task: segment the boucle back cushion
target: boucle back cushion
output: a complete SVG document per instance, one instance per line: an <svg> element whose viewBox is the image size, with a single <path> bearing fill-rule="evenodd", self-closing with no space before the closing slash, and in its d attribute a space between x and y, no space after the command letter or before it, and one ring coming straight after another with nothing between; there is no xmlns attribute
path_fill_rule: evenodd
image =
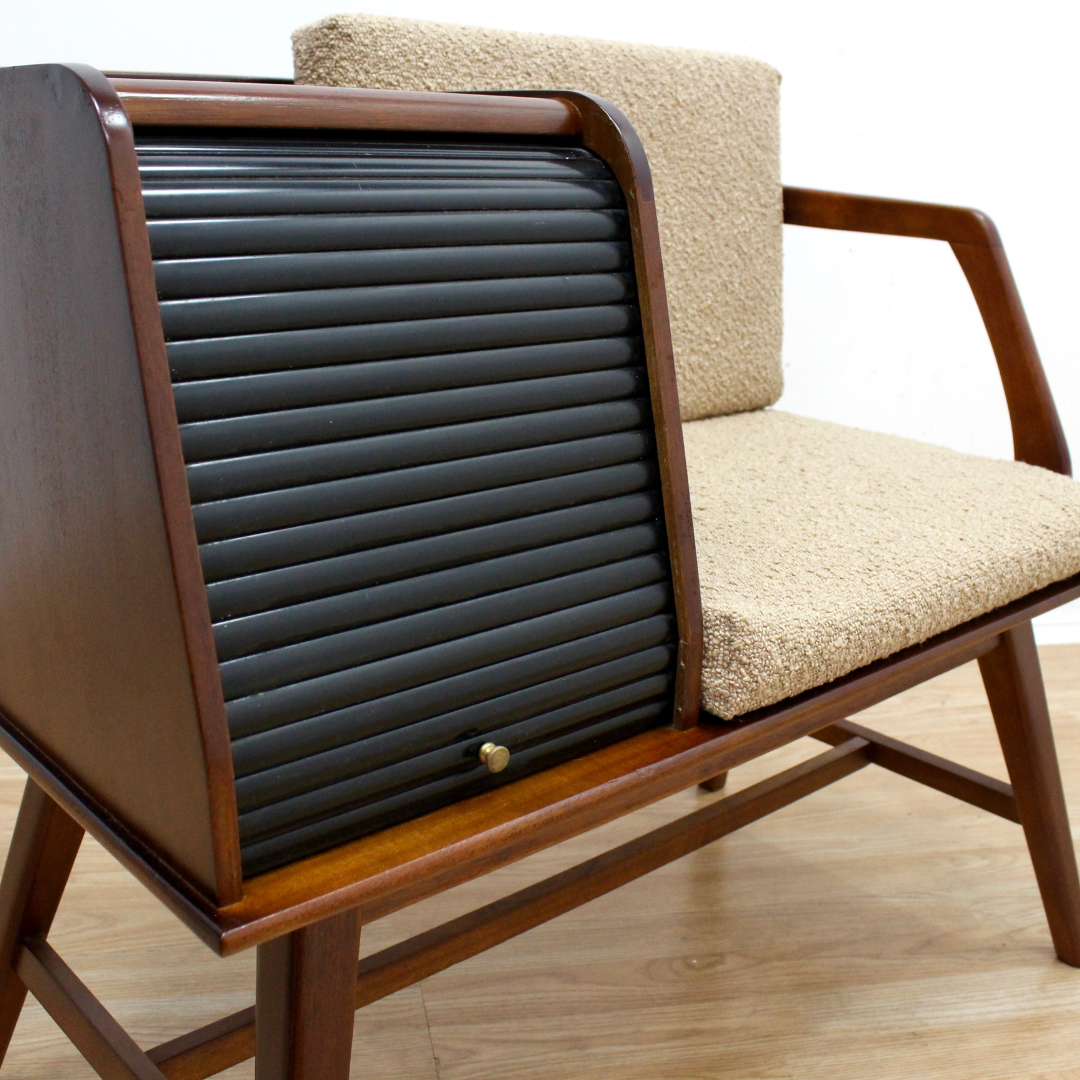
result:
<svg viewBox="0 0 1080 1080"><path fill-rule="evenodd" d="M299 83L429 91L543 89L579 90L608 98L626 113L643 141L653 172L683 419L692 419L758 408L775 402L781 394L781 188L779 176L778 72L763 62L727 54L495 30L368 15L338 15L300 29L293 36L296 79Z"/></svg>
<svg viewBox="0 0 1080 1080"><path fill-rule="evenodd" d="M1080 483L1027 464L981 458L893 436L871 433L770 410L683 425L705 621L703 704L710 712L728 719L818 686L1080 571Z"/></svg>

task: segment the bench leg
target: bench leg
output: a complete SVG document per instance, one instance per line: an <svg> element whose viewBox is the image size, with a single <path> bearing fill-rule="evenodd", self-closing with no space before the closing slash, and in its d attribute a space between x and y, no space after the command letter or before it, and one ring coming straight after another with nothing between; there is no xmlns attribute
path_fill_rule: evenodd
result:
<svg viewBox="0 0 1080 1080"><path fill-rule="evenodd" d="M256 1080L348 1080L350 1070L360 930L358 909L320 921L258 947L256 985Z"/></svg>
<svg viewBox="0 0 1080 1080"><path fill-rule="evenodd" d="M998 733L1057 955L1063 962L1080 968L1080 882L1033 632L1029 621L1003 634L997 647L978 661Z"/></svg>
<svg viewBox="0 0 1080 1080"><path fill-rule="evenodd" d="M727 782L728 772L725 771L699 784L699 787L706 792L715 792L724 788Z"/></svg>
<svg viewBox="0 0 1080 1080"><path fill-rule="evenodd" d="M0 1059L2 1063L28 991L14 971L14 961L24 937L46 935L53 921L85 831L32 780L28 778L0 884Z"/></svg>

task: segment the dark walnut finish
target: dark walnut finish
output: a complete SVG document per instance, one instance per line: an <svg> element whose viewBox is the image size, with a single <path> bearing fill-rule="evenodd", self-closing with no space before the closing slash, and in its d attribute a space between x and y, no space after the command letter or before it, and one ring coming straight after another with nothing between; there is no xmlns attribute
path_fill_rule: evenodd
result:
<svg viewBox="0 0 1080 1080"><path fill-rule="evenodd" d="M18 976L99 1075L110 1080L162 1080L163 1075L132 1039L42 937L26 939L20 952L16 968Z"/></svg>
<svg viewBox="0 0 1080 1080"><path fill-rule="evenodd" d="M0 883L0 1039L0 1061L6 1051L26 995L26 987L16 974L15 965L24 939L47 936L84 835L84 830L32 781L28 781Z"/></svg>
<svg viewBox="0 0 1080 1080"><path fill-rule="evenodd" d="M1064 962L1080 967L1080 883L1036 647L1029 621L1002 635L996 647L979 658L980 669L1011 780L1020 822L1024 829L1057 954Z"/></svg>
<svg viewBox="0 0 1080 1080"><path fill-rule="evenodd" d="M788 187L784 189L784 223L822 228L934 239L949 243L966 276L983 319L997 361L1010 415L1016 459L1071 476L1070 457L1061 424L1022 304L996 227L985 213L971 209Z"/></svg>
<svg viewBox="0 0 1080 1080"><path fill-rule="evenodd" d="M286 84L221 83L120 77L112 80L132 124L214 127L245 127L405 131L507 135L580 136L582 124L575 109L549 95L529 99L499 94L484 98L451 94L298 86Z"/></svg>
<svg viewBox="0 0 1080 1080"><path fill-rule="evenodd" d="M214 656L210 628L201 582L190 509L183 513L187 497L129 123L110 84L96 72L55 66L4 71L3 143L9 161L0 180L0 356L0 513L20 527L0 529L0 710L10 725L124 825L148 857L159 856L196 889L225 904L240 897L231 763L220 691L209 682Z"/></svg>
<svg viewBox="0 0 1080 1080"><path fill-rule="evenodd" d="M357 955L359 951L360 931L359 912L355 908L262 945L258 949L255 1028L256 1044L256 1069L260 1080L348 1080L351 1059Z"/></svg>
<svg viewBox="0 0 1080 1080"><path fill-rule="evenodd" d="M1080 889L1030 626L1031 617L1080 595L1078 575L828 684L728 724L699 711L701 611L655 211L647 161L626 118L602 100L572 92L489 95L415 94L176 79L106 78L89 69L50 67L5 73L6 138L35 169L0 179L0 345L45 358L44 369L3 369L3 498L27 515L42 553L29 580L14 573L35 551L1 549L0 579L11 618L0 631L23 666L0 664L0 742L31 775L0 889L0 1056L29 987L102 1076L198 1080L256 1055L259 1077L347 1077L353 1010L525 931L873 763L1024 825L1058 956L1080 965ZM157 303L131 124L557 136L587 147L608 163L622 187L629 211L681 642L673 723L242 882L229 742ZM219 954L258 947L257 1005L143 1053L44 940L86 828ZM951 242L979 301L1006 386L1018 458L1068 472L1068 452L1007 264L991 223L976 212L786 189L784 218L790 223L933 237ZM523 891L357 962L360 926L696 783L716 791L736 765L807 734L833 745L820 756ZM851 724L846 716L974 658L981 666L1013 786ZM104 445L86 446L87 401L111 411ZM18 206L47 206L45 220L23 221ZM30 585L46 602L33 612L24 598ZM86 478L77 493L61 482L71 474ZM19 474L33 478L35 491L10 484Z"/></svg>

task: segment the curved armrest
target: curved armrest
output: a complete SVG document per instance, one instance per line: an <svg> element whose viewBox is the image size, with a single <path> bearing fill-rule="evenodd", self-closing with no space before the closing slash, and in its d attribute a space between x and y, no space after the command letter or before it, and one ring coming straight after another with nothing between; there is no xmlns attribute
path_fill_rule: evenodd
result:
<svg viewBox="0 0 1080 1080"><path fill-rule="evenodd" d="M1015 459L1070 476L1070 458L1062 427L999 235L991 219L980 211L965 208L784 187L784 223L804 226L935 239L950 243L973 292L996 357L1010 415Z"/></svg>

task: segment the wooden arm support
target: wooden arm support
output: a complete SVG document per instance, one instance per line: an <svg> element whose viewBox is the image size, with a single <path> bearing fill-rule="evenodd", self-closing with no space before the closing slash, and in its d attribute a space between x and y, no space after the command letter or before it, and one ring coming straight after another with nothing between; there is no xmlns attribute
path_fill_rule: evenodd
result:
<svg viewBox="0 0 1080 1080"><path fill-rule="evenodd" d="M1070 458L1062 427L1000 237L990 217L979 211L965 208L787 187L784 191L784 223L804 226L934 239L948 242L961 265L975 298L996 357L1010 415L1015 459L1070 476Z"/></svg>

